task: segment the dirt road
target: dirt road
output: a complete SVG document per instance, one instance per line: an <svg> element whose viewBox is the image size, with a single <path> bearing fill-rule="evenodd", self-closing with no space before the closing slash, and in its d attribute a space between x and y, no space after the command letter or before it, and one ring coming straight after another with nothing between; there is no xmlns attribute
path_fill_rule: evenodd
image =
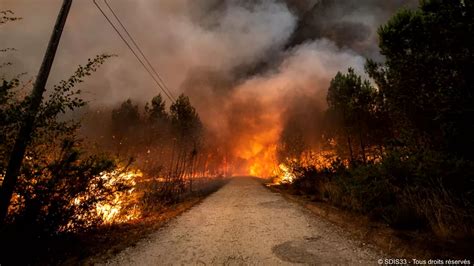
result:
<svg viewBox="0 0 474 266"><path fill-rule="evenodd" d="M168 265L173 264L224 265L267 265L300 263L307 264L366 264L377 265L377 259L384 257L377 251L349 238L347 232L340 228L327 222L295 204L287 201L281 196L268 190L257 180L249 178L235 178L218 191L143 241L119 254L108 263L114 265Z"/></svg>

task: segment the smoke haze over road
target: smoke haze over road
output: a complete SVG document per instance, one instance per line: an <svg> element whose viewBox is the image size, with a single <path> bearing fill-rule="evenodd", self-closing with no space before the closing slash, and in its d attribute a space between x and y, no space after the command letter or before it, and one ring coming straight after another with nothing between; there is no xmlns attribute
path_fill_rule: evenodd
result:
<svg viewBox="0 0 474 266"><path fill-rule="evenodd" d="M294 110L296 106L304 106L316 110L325 108L325 96L330 79L340 70L353 67L361 74L366 57L382 60L377 51L376 29L400 8L416 6L416 0L364 1L307 0L303 1L291 0L205 0L199 1L187 0L137 1L115 0L110 2L162 76L175 95L182 93L189 95L204 123L230 153L244 162L243 167L250 167L247 162L255 160L268 160L272 157L288 110ZM75 1L66 28L52 73L51 84L66 77L89 57L105 52L120 55L106 64L93 79L83 85L84 95L92 107L113 106L128 98L143 103L149 100L159 92L150 78L96 9L91 1ZM12 10L24 20L2 26L0 33L0 47L14 47L19 51L7 53L2 60L15 63L11 73L27 72L30 77L37 73L61 0L2 0L0 10ZM302 100L311 99L311 104L302 104Z"/></svg>

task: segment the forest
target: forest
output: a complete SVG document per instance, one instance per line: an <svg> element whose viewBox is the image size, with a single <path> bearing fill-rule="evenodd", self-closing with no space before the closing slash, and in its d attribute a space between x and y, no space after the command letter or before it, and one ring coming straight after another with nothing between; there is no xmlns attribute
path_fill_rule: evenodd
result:
<svg viewBox="0 0 474 266"><path fill-rule="evenodd" d="M277 181L313 197L381 220L396 228L413 229L428 228L438 235L447 238L469 238L473 236L474 207L474 163L472 153L474 147L473 92L474 5L472 1L422 1L418 10L402 10L378 29L380 53L386 58L382 63L367 59L364 73L356 73L352 68L338 73L331 81L327 94L327 109L312 117L319 126L316 135L306 132L307 119L298 112L290 115L279 138L278 155L280 166L280 174ZM315 138L319 141L317 146L310 144Z"/></svg>
<svg viewBox="0 0 474 266"><path fill-rule="evenodd" d="M135 224L149 217L158 216L170 206L213 192L225 182L218 151L208 142L209 138L197 112L186 95L180 95L167 109L160 93L141 109L129 99L112 109L88 112L81 120L67 115L87 106L87 102L81 98L81 90L74 87L84 81L115 55L102 54L88 60L85 65L80 65L70 77L51 88L51 92L42 103L36 116L34 130L11 198L8 202L6 215L1 223L2 254L12 254L14 260L18 262L17 251L21 247L31 251L33 255L25 259L24 263L33 263L38 257L44 262L61 260L63 255L49 252L56 242L60 244L88 232L108 231L127 223ZM0 185L5 177L13 145L30 106L28 92L31 88L31 80L24 81L25 74L21 73L10 79L2 77L0 89L0 162ZM2 11L1 24L21 20L11 11ZM12 63L4 62L0 68L12 67ZM12 48L1 50L2 54L16 49ZM46 258L52 255L58 258Z"/></svg>
<svg viewBox="0 0 474 266"><path fill-rule="evenodd" d="M332 33L322 26L317 29L327 35L323 41L309 44L301 25L295 26L279 47L281 52L266 51L263 59L232 65L226 74L222 69L209 71L200 65L187 72L189 76L183 81L179 96L168 101L162 93L143 99L133 95L134 88L128 88L130 94L109 105L91 104L82 89L100 77L100 70L123 55L104 53L86 60L67 78L47 87L37 112L32 113L32 89L35 82L30 73L17 72L15 62L1 59L0 68L0 249L8 262L51 264L79 261L100 252L95 245L109 246L128 238L134 243L163 223L223 187L232 176L255 176L282 190L381 222L396 230L423 231L447 241L472 241L474 234L474 93L474 1L420 0L418 8L401 8L377 29L378 57L363 53L364 67L350 65L363 57L331 39ZM29 118L34 122L18 172L11 179L10 166L15 160L15 146ZM0 10L0 28L26 19L9 10ZM305 57L312 48L318 50L317 57L323 57L313 70ZM330 64L329 68L345 66L333 72L321 70L327 58L340 60L350 58L347 62ZM16 47L0 47L0 54L17 53ZM224 49L227 61L238 60L239 54L227 57L231 49ZM30 257L17 256L17 250L29 251ZM318 82L306 82L313 72ZM208 28L218 27L209 22Z"/></svg>

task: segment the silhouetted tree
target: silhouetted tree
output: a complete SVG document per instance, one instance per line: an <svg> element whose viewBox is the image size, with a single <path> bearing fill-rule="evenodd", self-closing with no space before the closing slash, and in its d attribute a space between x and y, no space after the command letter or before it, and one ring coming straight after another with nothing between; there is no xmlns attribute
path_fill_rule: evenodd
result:
<svg viewBox="0 0 474 266"><path fill-rule="evenodd" d="M160 124L167 121L169 118L169 116L166 111L166 104L161 95L162 94L159 94L153 98L150 105L147 103L145 107L145 111L147 115L147 122L149 123L156 124Z"/></svg>
<svg viewBox="0 0 474 266"><path fill-rule="evenodd" d="M202 136L202 123L194 107L192 106L188 97L182 94L178 98L170 107L170 113L172 126L177 138L176 139L177 150L176 151L176 158L174 174L178 180L182 180L184 176L196 159L200 149ZM184 190L183 186L180 190Z"/></svg>
<svg viewBox="0 0 474 266"><path fill-rule="evenodd" d="M197 137L198 137L202 128L202 124L198 115L194 107L192 106L188 97L182 94L178 98L170 107L170 111L171 121L176 132L178 136L182 139L192 140Z"/></svg>
<svg viewBox="0 0 474 266"><path fill-rule="evenodd" d="M134 105L130 98L121 104L119 108L112 110L112 128L114 136L118 142L119 147L124 146L129 146L141 137L140 116L138 105ZM120 152L120 148L118 151Z"/></svg>
<svg viewBox="0 0 474 266"><path fill-rule="evenodd" d="M472 118L474 114L473 104L474 100L474 77L471 72L474 67L474 3L470 1L454 0L421 1L420 10L404 10L400 12L379 29L380 49L386 60L382 65L368 60L367 67L368 73L377 83L394 124L398 140L415 149L422 147L448 152L472 159L474 146L474 122Z"/></svg>
<svg viewBox="0 0 474 266"><path fill-rule="evenodd" d="M347 74L338 73L332 81L328 90L327 100L329 108L329 115L333 117L339 125L334 128L342 130L342 132L335 132L336 137L342 134L347 142L347 146L349 151L349 157L352 162L355 160L354 147L357 145L360 151L360 159L366 161L366 150L369 145L370 136L370 132L369 128L374 120L373 115L375 108L375 100L376 92L373 86L366 80L362 81L361 77L355 74L353 69L350 67Z"/></svg>

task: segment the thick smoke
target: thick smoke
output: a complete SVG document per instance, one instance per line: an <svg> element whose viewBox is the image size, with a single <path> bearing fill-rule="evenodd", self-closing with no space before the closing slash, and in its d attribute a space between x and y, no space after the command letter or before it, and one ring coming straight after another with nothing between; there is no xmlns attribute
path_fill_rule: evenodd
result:
<svg viewBox="0 0 474 266"><path fill-rule="evenodd" d="M300 18L298 26L289 45L294 45L311 40L326 38L334 42L338 47L353 50L362 55L369 57L379 57L377 48L376 31L377 27L395 13L399 8L411 8L416 7L418 1L410 0L392 0L388 1L370 0L322 0L318 1L312 1L312 5L308 5L304 8L296 8ZM300 2L294 0L289 2Z"/></svg>
<svg viewBox="0 0 474 266"><path fill-rule="evenodd" d="M377 51L376 29L398 9L415 5L416 0L392 0L388 1L370 0L357 1L353 0L183 0L140 1L110 0L111 4L140 44L175 95L183 92L190 96L204 122L224 148L247 168L255 160L269 159L268 151L273 151L284 122L295 118L294 113L302 114L324 109L326 91L330 80L337 71L353 67L361 74L365 57L381 58ZM64 78L89 57L105 52L113 53L120 56L107 63L84 87L85 95L93 107L112 106L128 98L144 103L159 92L145 72L122 43L90 1L81 1L74 3L53 71L52 83ZM28 72L33 76L38 68L58 10L62 0L3 0L0 9L11 9L24 20L3 26L0 32L0 47L16 47L18 51L7 55L3 60L13 61L15 68L12 72Z"/></svg>

